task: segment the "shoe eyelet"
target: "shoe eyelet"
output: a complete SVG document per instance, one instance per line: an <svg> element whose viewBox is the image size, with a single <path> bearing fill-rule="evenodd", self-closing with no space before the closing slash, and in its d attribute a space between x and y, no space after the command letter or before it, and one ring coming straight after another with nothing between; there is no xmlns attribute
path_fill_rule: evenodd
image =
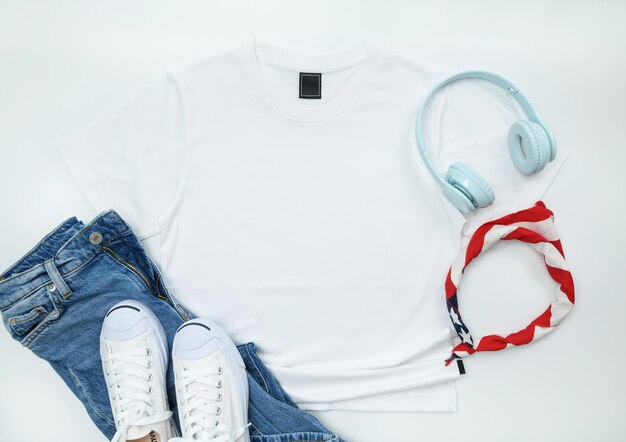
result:
<svg viewBox="0 0 626 442"><path fill-rule="evenodd" d="M153 375L150 373L148 377L147 381L150 382L153 380Z"/></svg>
<svg viewBox="0 0 626 442"><path fill-rule="evenodd" d="M223 398L222 394L218 394L218 398L217 401L220 402L221 402Z"/></svg>
<svg viewBox="0 0 626 442"><path fill-rule="evenodd" d="M146 355L148 356L152 355L150 354L152 353L150 348L147 348L146 351Z"/></svg>
<svg viewBox="0 0 626 442"><path fill-rule="evenodd" d="M148 369L152 368L152 363L153 362L149 361L146 367Z"/></svg>
<svg viewBox="0 0 626 442"><path fill-rule="evenodd" d="M151 394L153 392L153 388L151 387L149 387L148 393Z"/></svg>
<svg viewBox="0 0 626 442"><path fill-rule="evenodd" d="M221 388L223 387L223 383L220 379L218 382L217 388Z"/></svg>
<svg viewBox="0 0 626 442"><path fill-rule="evenodd" d="M218 369L218 375L224 374L223 373L223 368L220 366Z"/></svg>
<svg viewBox="0 0 626 442"><path fill-rule="evenodd" d="M222 411L221 407L218 407L217 409L217 413L216 413L218 416L221 415Z"/></svg>

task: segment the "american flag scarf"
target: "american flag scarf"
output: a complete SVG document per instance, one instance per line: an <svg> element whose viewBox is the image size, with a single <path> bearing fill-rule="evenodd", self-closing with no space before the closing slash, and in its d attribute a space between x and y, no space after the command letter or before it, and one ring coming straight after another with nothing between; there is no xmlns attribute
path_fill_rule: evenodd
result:
<svg viewBox="0 0 626 442"><path fill-rule="evenodd" d="M472 236L468 244L453 263L447 275L445 284L446 304L454 328L462 342L454 347L451 355L445 362L446 367L454 360L482 351L497 351L509 347L527 344L548 334L570 313L575 301L573 279L567 267L562 246L554 222L553 212L548 209L541 200L532 207L486 223L479 227ZM519 331L503 336L495 334L484 336L476 340L472 337L459 312L457 295L461 277L469 263L482 252L487 250L503 239L505 241L516 240L526 243L543 255L548 274L557 283L556 298L544 312L533 320L527 327Z"/></svg>

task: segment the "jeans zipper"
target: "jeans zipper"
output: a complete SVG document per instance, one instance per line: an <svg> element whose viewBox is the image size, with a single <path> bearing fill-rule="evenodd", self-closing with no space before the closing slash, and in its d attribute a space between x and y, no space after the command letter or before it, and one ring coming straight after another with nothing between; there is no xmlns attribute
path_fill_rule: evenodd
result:
<svg viewBox="0 0 626 442"><path fill-rule="evenodd" d="M149 291L151 290L150 284L148 280L141 271L140 271L134 266L128 262L124 260L111 249L105 246L106 247L102 247L105 251L109 253L112 257L135 273L144 283Z"/></svg>

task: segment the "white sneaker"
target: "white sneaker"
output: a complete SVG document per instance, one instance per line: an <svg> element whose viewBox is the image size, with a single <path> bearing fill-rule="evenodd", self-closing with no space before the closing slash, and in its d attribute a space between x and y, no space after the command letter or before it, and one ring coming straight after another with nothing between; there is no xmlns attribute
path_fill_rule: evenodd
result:
<svg viewBox="0 0 626 442"><path fill-rule="evenodd" d="M166 383L167 360L168 350L166 337L160 322L148 307L138 301L129 300L118 303L110 309L104 320L100 338L100 352L112 410L117 430L112 442L166 442L171 438L178 435L167 400Z"/></svg>
<svg viewBox="0 0 626 442"><path fill-rule="evenodd" d="M178 329L174 339L172 358L175 376L180 426L184 438L177 438L170 442L192 441L215 442L249 442L247 414L248 406L248 382L244 363L235 345L220 327L205 319L195 319L187 322Z"/></svg>

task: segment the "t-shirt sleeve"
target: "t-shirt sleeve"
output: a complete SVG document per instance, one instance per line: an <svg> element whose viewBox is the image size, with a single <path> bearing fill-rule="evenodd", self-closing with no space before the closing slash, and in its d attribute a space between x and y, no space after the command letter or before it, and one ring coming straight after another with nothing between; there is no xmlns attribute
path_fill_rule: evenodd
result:
<svg viewBox="0 0 626 442"><path fill-rule="evenodd" d="M544 195L558 173L568 154L566 148L558 143L558 133L554 134L557 141L557 156L539 174L525 175L517 170L510 156L507 141L509 128L518 119L528 119L520 107L506 91L486 81L477 79L466 79L452 83L438 92L430 103L425 116L423 127L429 154L438 172L445 176L448 168L453 162L463 162L480 174L494 190L495 198L493 205L470 213L461 213L446 200L444 204L454 224L453 228L462 240L468 238L479 226L485 222L531 206ZM541 114L541 101L530 96L531 102ZM447 70L437 79L436 83L455 72ZM555 133L549 125L550 118L542 115L545 124Z"/></svg>
<svg viewBox="0 0 626 442"><path fill-rule="evenodd" d="M159 233L159 219L170 207L175 199L184 165L187 132L186 128L183 95L174 75L170 72L151 82L120 105L107 113L85 128L73 134L61 144L60 154L97 213L113 208L128 222L138 236L143 239Z"/></svg>

